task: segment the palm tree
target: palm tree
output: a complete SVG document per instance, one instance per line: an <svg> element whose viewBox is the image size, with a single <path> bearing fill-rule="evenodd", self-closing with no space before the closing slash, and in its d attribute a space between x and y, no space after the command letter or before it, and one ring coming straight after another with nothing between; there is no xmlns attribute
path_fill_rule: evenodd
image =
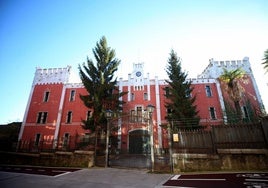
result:
<svg viewBox="0 0 268 188"><path fill-rule="evenodd" d="M262 64L264 65L264 69L266 69L266 74L268 71L268 48L264 53L264 59L263 57L264 62Z"/></svg>
<svg viewBox="0 0 268 188"><path fill-rule="evenodd" d="M245 73L241 68L236 68L238 69L228 71L228 70L224 68L223 70L223 74L219 77L219 79L227 84L227 92L234 103L235 108L237 115L239 118L240 120L242 117L242 113L240 105L241 95L240 86L238 82L239 79L244 77Z"/></svg>

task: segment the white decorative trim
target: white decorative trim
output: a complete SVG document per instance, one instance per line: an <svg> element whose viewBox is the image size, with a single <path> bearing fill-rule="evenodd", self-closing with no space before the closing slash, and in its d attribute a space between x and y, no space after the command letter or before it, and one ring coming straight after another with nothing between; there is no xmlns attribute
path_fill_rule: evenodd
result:
<svg viewBox="0 0 268 188"><path fill-rule="evenodd" d="M216 80L216 86L218 93L219 100L222 112L224 123L228 122L227 121L227 117L224 103L223 96L220 86L220 84L218 80Z"/></svg>
<svg viewBox="0 0 268 188"><path fill-rule="evenodd" d="M149 72L148 74L147 72L147 89L148 97L148 101L152 100L151 99L150 86Z"/></svg>
<svg viewBox="0 0 268 188"><path fill-rule="evenodd" d="M156 101L156 107L157 119L157 123L158 137L159 148L162 148L162 130L160 126L159 126L161 123L161 118L160 103L160 98L159 87L158 78L156 75L155 80L155 85Z"/></svg>
<svg viewBox="0 0 268 188"><path fill-rule="evenodd" d="M56 123L56 127L54 135L54 139L56 140L58 139L59 131L61 123L61 121L63 106L65 97L66 89L66 85L63 85L61 97L59 106L57 119ZM57 145L57 143L54 143L53 148L54 150Z"/></svg>
<svg viewBox="0 0 268 188"><path fill-rule="evenodd" d="M21 126L18 138L18 141L21 140L24 130L24 126L25 127L28 114L29 110L32 97L35 86L36 85L32 85L30 93L27 104L26 109L24 115L23 121Z"/></svg>

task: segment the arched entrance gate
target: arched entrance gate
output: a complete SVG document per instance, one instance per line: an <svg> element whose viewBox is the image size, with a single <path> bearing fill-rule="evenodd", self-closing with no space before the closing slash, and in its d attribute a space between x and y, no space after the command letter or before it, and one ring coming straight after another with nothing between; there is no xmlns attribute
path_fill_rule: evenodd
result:
<svg viewBox="0 0 268 188"><path fill-rule="evenodd" d="M118 119L114 119L110 121L111 133L109 143L110 143L109 150L109 167L117 167L140 168L150 168L151 164L150 143L150 130L148 118L133 116L125 116Z"/></svg>
<svg viewBox="0 0 268 188"><path fill-rule="evenodd" d="M129 154L149 154L150 152L150 136L148 130L134 130L130 132L129 133Z"/></svg>

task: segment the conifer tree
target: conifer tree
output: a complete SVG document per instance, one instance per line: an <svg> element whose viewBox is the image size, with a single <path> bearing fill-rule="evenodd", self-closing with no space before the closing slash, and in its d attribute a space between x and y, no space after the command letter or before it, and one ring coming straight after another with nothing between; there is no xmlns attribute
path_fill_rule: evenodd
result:
<svg viewBox="0 0 268 188"><path fill-rule="evenodd" d="M86 107L92 110L92 115L83 121L83 128L89 130L94 133L95 131L104 130L105 132L107 121L105 115L106 110L112 110L115 116L119 114L122 109L122 104L124 103L120 99L125 93L119 91L117 85L116 87L117 81L113 74L117 71L120 61L115 56L115 50L114 50L107 46L107 42L105 37L102 37L99 42L96 43L96 47L92 50L96 63L94 63L91 59L87 58L87 62L79 66L79 72L81 80L88 94L86 95L80 95L80 97Z"/></svg>
<svg viewBox="0 0 268 188"><path fill-rule="evenodd" d="M169 123L173 125L173 131L179 128L184 128L191 129L199 127L199 123L200 117L199 119L198 113L194 104L196 97L191 95L193 89L191 86L191 81L186 80L188 74L181 70L181 60L172 49L169 57L166 71L169 78L170 79L165 81L168 83L168 87L164 88L167 101L165 105L168 111L166 118L169 122Z"/></svg>

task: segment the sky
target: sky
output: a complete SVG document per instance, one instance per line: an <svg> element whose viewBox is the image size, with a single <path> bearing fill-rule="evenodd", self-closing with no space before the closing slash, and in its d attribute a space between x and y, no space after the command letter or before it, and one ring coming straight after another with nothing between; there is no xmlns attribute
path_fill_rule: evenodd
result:
<svg viewBox="0 0 268 188"><path fill-rule="evenodd" d="M214 1L204 0L200 1L196 0L116 0L56 0L0 0L0 98L0 125L16 121L22 121L30 93L36 67L47 68L58 68L72 66L71 82L79 82L78 65L86 61L87 57L94 60L92 50L103 35L107 38L108 45L116 51L116 58L120 59L121 63L117 72L117 77L127 79L128 73L132 73L133 63L144 62L144 71L150 73L151 78L156 76L160 79L166 79L166 64L172 48L182 60L182 69L188 73L188 78L196 78L207 66L211 57L215 60L235 60L242 59L247 55L251 63L252 68L266 111L268 111L268 72L266 75L262 65L264 52L268 47L268 0L222 0Z"/></svg>

